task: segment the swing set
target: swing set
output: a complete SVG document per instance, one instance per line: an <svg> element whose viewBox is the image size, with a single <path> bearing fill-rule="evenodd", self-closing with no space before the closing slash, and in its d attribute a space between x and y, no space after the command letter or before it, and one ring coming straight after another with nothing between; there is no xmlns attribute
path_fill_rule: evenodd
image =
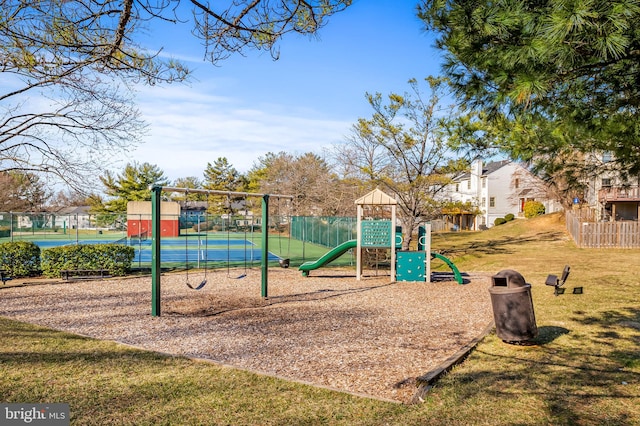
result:
<svg viewBox="0 0 640 426"><path fill-rule="evenodd" d="M207 281L207 263L205 260L204 276L203 280L197 285L192 285L189 281L189 252L188 248L189 244L188 233L188 226L186 226L185 231L185 244L186 280L186 284L190 289L195 290L200 290L206 285ZM204 253L208 253L208 234L205 234L205 249ZM198 239L198 265L200 261L200 239ZM200 221L198 216L198 223L197 228L198 232L198 236L200 235L201 227ZM185 193L185 199L188 199L188 197L190 190L186 188Z"/></svg>
<svg viewBox="0 0 640 426"><path fill-rule="evenodd" d="M151 232L151 247L152 299L151 316L161 316L161 237L161 192L199 193L209 195L225 195L229 198L233 197L260 197L262 201L262 222L261 255L261 297L268 298L268 264L269 244L268 240L269 224L269 198L292 200L294 196L278 194L264 194L241 192L180 188L154 185L150 187L151 193L152 217ZM185 251L187 263L187 286L194 290L201 290L206 284L207 263L205 258L205 277L199 284L189 284L188 271L189 267L188 256L188 239L185 246ZM246 274L246 229L245 231L245 273L235 278L244 278ZM283 262L288 266L288 259L279 259L280 265L284 267ZM208 247L208 237L205 236L205 247ZM232 216L229 215L229 222ZM229 234L229 226L227 229ZM229 269L229 261L227 264Z"/></svg>
<svg viewBox="0 0 640 426"><path fill-rule="evenodd" d="M231 277L231 257L230 255L231 251L231 247L230 243L231 239L231 228L233 213L232 202L231 197L229 194L227 197L227 206L228 210L227 221L227 278L240 279L247 277L247 233L246 229L247 217L247 213L246 209L247 199L248 198L244 197L245 210L244 219L244 241L243 245L244 249L244 272L236 277ZM251 251L251 257L253 261L253 248ZM252 220L251 225L252 233L253 231L253 222Z"/></svg>

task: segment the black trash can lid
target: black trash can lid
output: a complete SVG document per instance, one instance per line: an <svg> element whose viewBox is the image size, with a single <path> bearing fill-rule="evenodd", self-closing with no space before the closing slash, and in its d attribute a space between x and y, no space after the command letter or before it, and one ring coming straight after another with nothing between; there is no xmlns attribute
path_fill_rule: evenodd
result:
<svg viewBox="0 0 640 426"><path fill-rule="evenodd" d="M491 278L494 286L506 286L510 288L519 287L524 287L528 285L525 280L523 276L518 272L510 269L499 271L499 272Z"/></svg>

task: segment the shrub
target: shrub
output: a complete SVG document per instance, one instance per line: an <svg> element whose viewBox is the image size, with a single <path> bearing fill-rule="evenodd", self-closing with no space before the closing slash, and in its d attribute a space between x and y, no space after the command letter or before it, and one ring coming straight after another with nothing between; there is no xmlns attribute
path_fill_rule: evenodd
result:
<svg viewBox="0 0 640 426"><path fill-rule="evenodd" d="M117 244L97 244L93 245L79 245L55 247L49 249L43 250L42 255L41 266L43 275L50 277L59 277L62 270L90 269L102 269L107 270L114 275L124 275L130 271L135 252L133 247Z"/></svg>
<svg viewBox="0 0 640 426"><path fill-rule="evenodd" d="M504 218L496 218L494 221L494 225L496 226L501 225L507 222L508 221Z"/></svg>
<svg viewBox="0 0 640 426"><path fill-rule="evenodd" d="M40 248L32 242L18 241L16 242L8 242L0 244L0 268L6 271L11 277L23 277L40 274Z"/></svg>
<svg viewBox="0 0 640 426"><path fill-rule="evenodd" d="M543 204L537 201L527 201L524 205L524 214L526 218L532 218L541 215L545 214L545 208Z"/></svg>
<svg viewBox="0 0 640 426"><path fill-rule="evenodd" d="M509 221L511 221L515 219L515 218L514 214L510 213L506 215L505 215L504 219L508 222Z"/></svg>
<svg viewBox="0 0 640 426"><path fill-rule="evenodd" d="M213 221L202 221L204 222L194 224L192 228L195 232L204 232L216 229Z"/></svg>

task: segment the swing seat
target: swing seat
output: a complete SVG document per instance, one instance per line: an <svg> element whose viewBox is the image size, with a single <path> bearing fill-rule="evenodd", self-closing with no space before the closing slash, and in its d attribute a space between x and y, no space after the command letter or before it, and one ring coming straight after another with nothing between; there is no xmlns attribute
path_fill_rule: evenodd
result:
<svg viewBox="0 0 640 426"><path fill-rule="evenodd" d="M284 259L279 259L279 265L283 268L288 268L290 265L290 259L286 258L282 258Z"/></svg>
<svg viewBox="0 0 640 426"><path fill-rule="evenodd" d="M186 284L190 289L195 290L200 290L206 285L207 281L205 278L199 285L194 287L188 282L186 282Z"/></svg>

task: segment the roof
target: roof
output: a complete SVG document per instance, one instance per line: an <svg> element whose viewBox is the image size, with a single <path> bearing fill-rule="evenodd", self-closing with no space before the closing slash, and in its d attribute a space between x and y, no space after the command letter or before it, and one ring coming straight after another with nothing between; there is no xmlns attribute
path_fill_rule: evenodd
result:
<svg viewBox="0 0 640 426"><path fill-rule="evenodd" d="M397 201L392 197L377 188L360 198L355 201L355 205L396 205Z"/></svg>
<svg viewBox="0 0 640 426"><path fill-rule="evenodd" d="M485 176L495 172L495 171L512 162L509 160L502 160L502 161L487 163L483 168L482 175Z"/></svg>
<svg viewBox="0 0 640 426"><path fill-rule="evenodd" d="M495 172L507 164L511 163L511 160L501 160L501 161L486 163L488 164L483 165L482 174L483 177ZM472 173L466 172L461 174L454 177L453 180L456 181L461 181L470 179Z"/></svg>
<svg viewBox="0 0 640 426"><path fill-rule="evenodd" d="M90 206L84 205L86 206L74 206L64 207L56 211L55 213L60 215L77 214L89 214Z"/></svg>

